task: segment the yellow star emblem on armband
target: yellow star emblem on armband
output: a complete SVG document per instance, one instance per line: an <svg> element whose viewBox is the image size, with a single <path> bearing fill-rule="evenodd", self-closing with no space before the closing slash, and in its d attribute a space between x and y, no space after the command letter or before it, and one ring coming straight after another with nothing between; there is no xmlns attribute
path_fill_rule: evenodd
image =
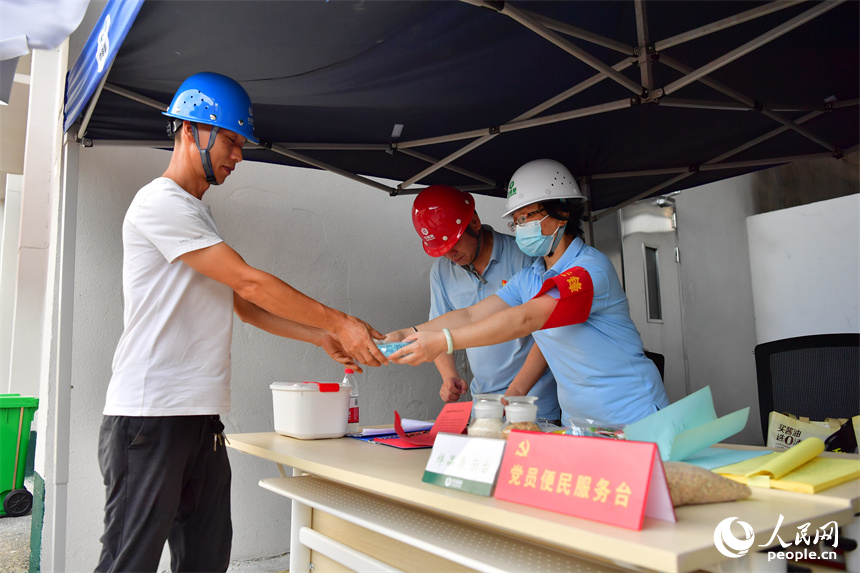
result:
<svg viewBox="0 0 860 573"><path fill-rule="evenodd" d="M582 290L583 286L580 281L579 277L570 277L568 281L569 288L571 292L577 292Z"/></svg>

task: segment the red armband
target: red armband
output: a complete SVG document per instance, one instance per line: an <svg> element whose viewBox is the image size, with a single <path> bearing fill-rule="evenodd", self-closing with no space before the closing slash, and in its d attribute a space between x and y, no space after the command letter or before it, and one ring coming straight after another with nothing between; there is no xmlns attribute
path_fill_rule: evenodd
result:
<svg viewBox="0 0 860 573"><path fill-rule="evenodd" d="M554 277L547 279L538 293L533 298L540 296L554 288L558 288L560 295L555 308L547 321L541 329L545 329L583 323L588 319L593 301L593 283L589 274L583 267L573 267Z"/></svg>

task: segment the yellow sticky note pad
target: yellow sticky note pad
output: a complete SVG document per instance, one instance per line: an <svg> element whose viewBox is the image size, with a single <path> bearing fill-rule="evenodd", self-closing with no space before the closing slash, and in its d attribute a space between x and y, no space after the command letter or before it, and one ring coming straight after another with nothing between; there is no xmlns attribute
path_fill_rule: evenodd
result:
<svg viewBox="0 0 860 573"><path fill-rule="evenodd" d="M810 438L784 452L779 452L714 469L716 473L753 487L771 488L804 493L816 493L837 485L860 478L860 460L825 457L818 457L824 449L823 441L816 438Z"/></svg>
<svg viewBox="0 0 860 573"><path fill-rule="evenodd" d="M747 477L758 475L767 476L771 478L778 479L784 476L793 470L812 460L824 451L825 447L823 441L818 438L812 437L804 440L800 443L786 451L768 459L763 465L756 470L748 473Z"/></svg>

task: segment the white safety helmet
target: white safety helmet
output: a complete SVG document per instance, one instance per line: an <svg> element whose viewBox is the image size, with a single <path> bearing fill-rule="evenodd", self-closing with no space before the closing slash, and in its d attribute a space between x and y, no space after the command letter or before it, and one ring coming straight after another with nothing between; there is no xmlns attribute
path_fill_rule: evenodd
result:
<svg viewBox="0 0 860 573"><path fill-rule="evenodd" d="M573 176L567 168L559 162L548 159L537 159L529 162L521 166L512 176L507 193L505 217L525 206L539 202L559 199L586 200Z"/></svg>

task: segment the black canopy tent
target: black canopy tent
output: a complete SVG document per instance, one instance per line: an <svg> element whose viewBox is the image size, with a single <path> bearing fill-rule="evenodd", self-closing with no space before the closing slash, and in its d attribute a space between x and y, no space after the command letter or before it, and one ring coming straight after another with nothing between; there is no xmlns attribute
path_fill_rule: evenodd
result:
<svg viewBox="0 0 860 573"><path fill-rule="evenodd" d="M749 2L645 0L545 2L439 1L148 1L143 3L103 82L71 129L86 146L110 140L165 148L165 118L160 114L183 79L197 71L217 71L235 78L247 89L255 105L256 133L264 145L246 150L246 159L326 169L357 179L395 195L430 183L445 183L475 192L503 197L509 177L520 164L539 157L558 159L582 180L598 218L637 199L688 188L802 158L840 157L857 149L860 54L857 0ZM401 183L392 188L364 176L384 177Z"/></svg>

